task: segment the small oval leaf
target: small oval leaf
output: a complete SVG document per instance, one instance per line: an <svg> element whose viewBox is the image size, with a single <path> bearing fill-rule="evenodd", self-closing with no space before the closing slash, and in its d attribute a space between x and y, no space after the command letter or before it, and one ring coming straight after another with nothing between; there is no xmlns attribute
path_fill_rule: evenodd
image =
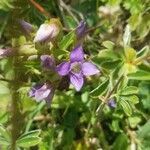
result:
<svg viewBox="0 0 150 150"><path fill-rule="evenodd" d="M25 137L21 139L18 139L17 141L17 145L20 147L24 147L25 148L37 145L38 144L41 142L41 138L40 137L36 137L36 136L31 137L27 136L29 137Z"/></svg>

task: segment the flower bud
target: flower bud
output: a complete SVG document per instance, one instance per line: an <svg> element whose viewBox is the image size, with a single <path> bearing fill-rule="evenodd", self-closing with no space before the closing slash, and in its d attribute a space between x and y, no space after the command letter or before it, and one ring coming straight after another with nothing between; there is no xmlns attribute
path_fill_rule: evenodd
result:
<svg viewBox="0 0 150 150"><path fill-rule="evenodd" d="M50 103L54 95L54 88L50 85L46 83L42 84L37 84L31 88L31 90L29 92L29 97L31 97L35 99L35 101L40 102L43 100L44 100L48 103Z"/></svg>
<svg viewBox="0 0 150 150"><path fill-rule="evenodd" d="M33 30L33 26L29 23L23 20L18 20L19 23L21 27L24 31L26 34L30 34Z"/></svg>
<svg viewBox="0 0 150 150"><path fill-rule="evenodd" d="M39 58L41 59L41 64L43 68L43 69L47 70L51 70L54 71L55 69L55 61L53 57L49 55L43 55Z"/></svg>
<svg viewBox="0 0 150 150"><path fill-rule="evenodd" d="M52 41L58 36L60 32L62 27L61 24L58 19L51 19L50 22L42 24L38 30L34 39L34 42L47 42Z"/></svg>
<svg viewBox="0 0 150 150"><path fill-rule="evenodd" d="M82 20L79 24L77 28L76 29L76 34L78 39L80 39L84 37L86 33L87 28L86 23L86 22Z"/></svg>
<svg viewBox="0 0 150 150"><path fill-rule="evenodd" d="M116 108L116 103L114 99L110 99L108 102L108 106L112 108Z"/></svg>

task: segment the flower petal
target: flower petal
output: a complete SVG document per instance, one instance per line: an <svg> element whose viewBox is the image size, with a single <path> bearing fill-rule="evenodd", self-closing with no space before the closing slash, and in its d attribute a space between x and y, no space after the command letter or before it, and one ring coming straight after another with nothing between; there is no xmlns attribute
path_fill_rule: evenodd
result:
<svg viewBox="0 0 150 150"><path fill-rule="evenodd" d="M71 53L70 56L70 61L72 62L76 62L74 61L80 62L84 60L84 54L83 49L81 45L78 45L80 46L75 47Z"/></svg>
<svg viewBox="0 0 150 150"><path fill-rule="evenodd" d="M49 107L54 96L54 94L55 90L52 86L51 89L50 93L46 99L45 97L45 100L47 104L48 108Z"/></svg>
<svg viewBox="0 0 150 150"><path fill-rule="evenodd" d="M38 84L36 85L35 85L30 89L28 95L29 93L29 97L35 97L35 92L40 89L43 85L42 84Z"/></svg>
<svg viewBox="0 0 150 150"><path fill-rule="evenodd" d="M96 66L97 65L92 64L94 63L88 62L84 62L82 65L82 71L85 76L95 75L96 74L100 72Z"/></svg>
<svg viewBox="0 0 150 150"><path fill-rule="evenodd" d="M76 91L80 91L84 83L83 75L81 73L80 75L70 74L70 81L74 87L75 87Z"/></svg>
<svg viewBox="0 0 150 150"><path fill-rule="evenodd" d="M51 91L51 88L49 87L45 84L39 89L37 91L36 89L35 96L36 101L40 101L47 98L49 95Z"/></svg>
<svg viewBox="0 0 150 150"><path fill-rule="evenodd" d="M57 66L56 70L60 76L64 76L68 74L70 70L70 62L63 62Z"/></svg>

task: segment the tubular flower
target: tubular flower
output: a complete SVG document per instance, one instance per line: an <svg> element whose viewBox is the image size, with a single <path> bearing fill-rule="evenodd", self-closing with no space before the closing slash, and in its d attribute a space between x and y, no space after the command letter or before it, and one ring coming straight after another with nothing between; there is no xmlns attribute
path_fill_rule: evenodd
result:
<svg viewBox="0 0 150 150"><path fill-rule="evenodd" d="M86 22L82 20L79 24L77 28L76 29L76 34L78 39L80 39L84 37L86 33L87 28L86 23Z"/></svg>
<svg viewBox="0 0 150 150"><path fill-rule="evenodd" d="M78 45L80 46L75 47L71 53L70 56L70 61L68 62L65 61L58 65L56 69L58 73L60 76L64 76L68 75L70 79L71 84L74 86L77 91L80 91L84 83L84 76L89 76L94 75L98 73L99 73L99 71L98 69L93 63L84 61L84 53L82 47L82 46Z"/></svg>
<svg viewBox="0 0 150 150"><path fill-rule="evenodd" d="M48 103L50 103L54 95L54 88L50 85L49 85L46 83L42 84L38 84L32 87L29 92L29 97L33 97L37 102L39 102L43 100L44 100Z"/></svg>
<svg viewBox="0 0 150 150"><path fill-rule="evenodd" d="M18 20L19 23L22 28L25 32L26 33L28 34L33 31L33 26L29 23L23 20Z"/></svg>
<svg viewBox="0 0 150 150"><path fill-rule="evenodd" d="M50 19L52 20L48 23L46 23L42 24L38 30L34 39L34 42L47 42L51 41L57 37L61 30L61 23L56 19Z"/></svg>
<svg viewBox="0 0 150 150"><path fill-rule="evenodd" d="M49 55L43 55L39 58L41 59L41 64L43 68L44 69L49 70L53 70L54 72L55 68L55 61L53 57Z"/></svg>

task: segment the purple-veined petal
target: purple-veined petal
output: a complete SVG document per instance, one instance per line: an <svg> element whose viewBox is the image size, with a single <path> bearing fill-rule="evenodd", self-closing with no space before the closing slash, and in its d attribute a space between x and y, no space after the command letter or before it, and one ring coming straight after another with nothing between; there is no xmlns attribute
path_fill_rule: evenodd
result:
<svg viewBox="0 0 150 150"><path fill-rule="evenodd" d="M75 87L76 91L80 91L84 83L84 79L82 74L78 75L76 75L72 73L70 75L70 80L71 84Z"/></svg>
<svg viewBox="0 0 150 150"><path fill-rule="evenodd" d="M57 66L56 70L60 76L64 76L68 74L70 70L70 62L63 62Z"/></svg>
<svg viewBox="0 0 150 150"><path fill-rule="evenodd" d="M36 101L40 101L46 99L49 95L51 91L52 90L49 89L45 90L39 90L35 92L35 97Z"/></svg>
<svg viewBox="0 0 150 150"><path fill-rule="evenodd" d="M95 75L96 74L100 72L98 68L96 67L97 66L90 62L84 62L82 65L82 71L85 76Z"/></svg>
<svg viewBox="0 0 150 150"><path fill-rule="evenodd" d="M40 101L47 98L49 95L51 91L51 88L47 86L49 85L46 84L45 83L42 87L35 91L35 97L36 101Z"/></svg>
<svg viewBox="0 0 150 150"><path fill-rule="evenodd" d="M30 89L28 95L29 93L29 97L34 97L35 96L35 92L40 89L43 85L42 84L39 84L35 85Z"/></svg>
<svg viewBox="0 0 150 150"><path fill-rule="evenodd" d="M73 62L77 61L78 62L82 62L84 59L84 54L83 49L81 45L77 46L72 50L72 52L70 54L70 61Z"/></svg>

